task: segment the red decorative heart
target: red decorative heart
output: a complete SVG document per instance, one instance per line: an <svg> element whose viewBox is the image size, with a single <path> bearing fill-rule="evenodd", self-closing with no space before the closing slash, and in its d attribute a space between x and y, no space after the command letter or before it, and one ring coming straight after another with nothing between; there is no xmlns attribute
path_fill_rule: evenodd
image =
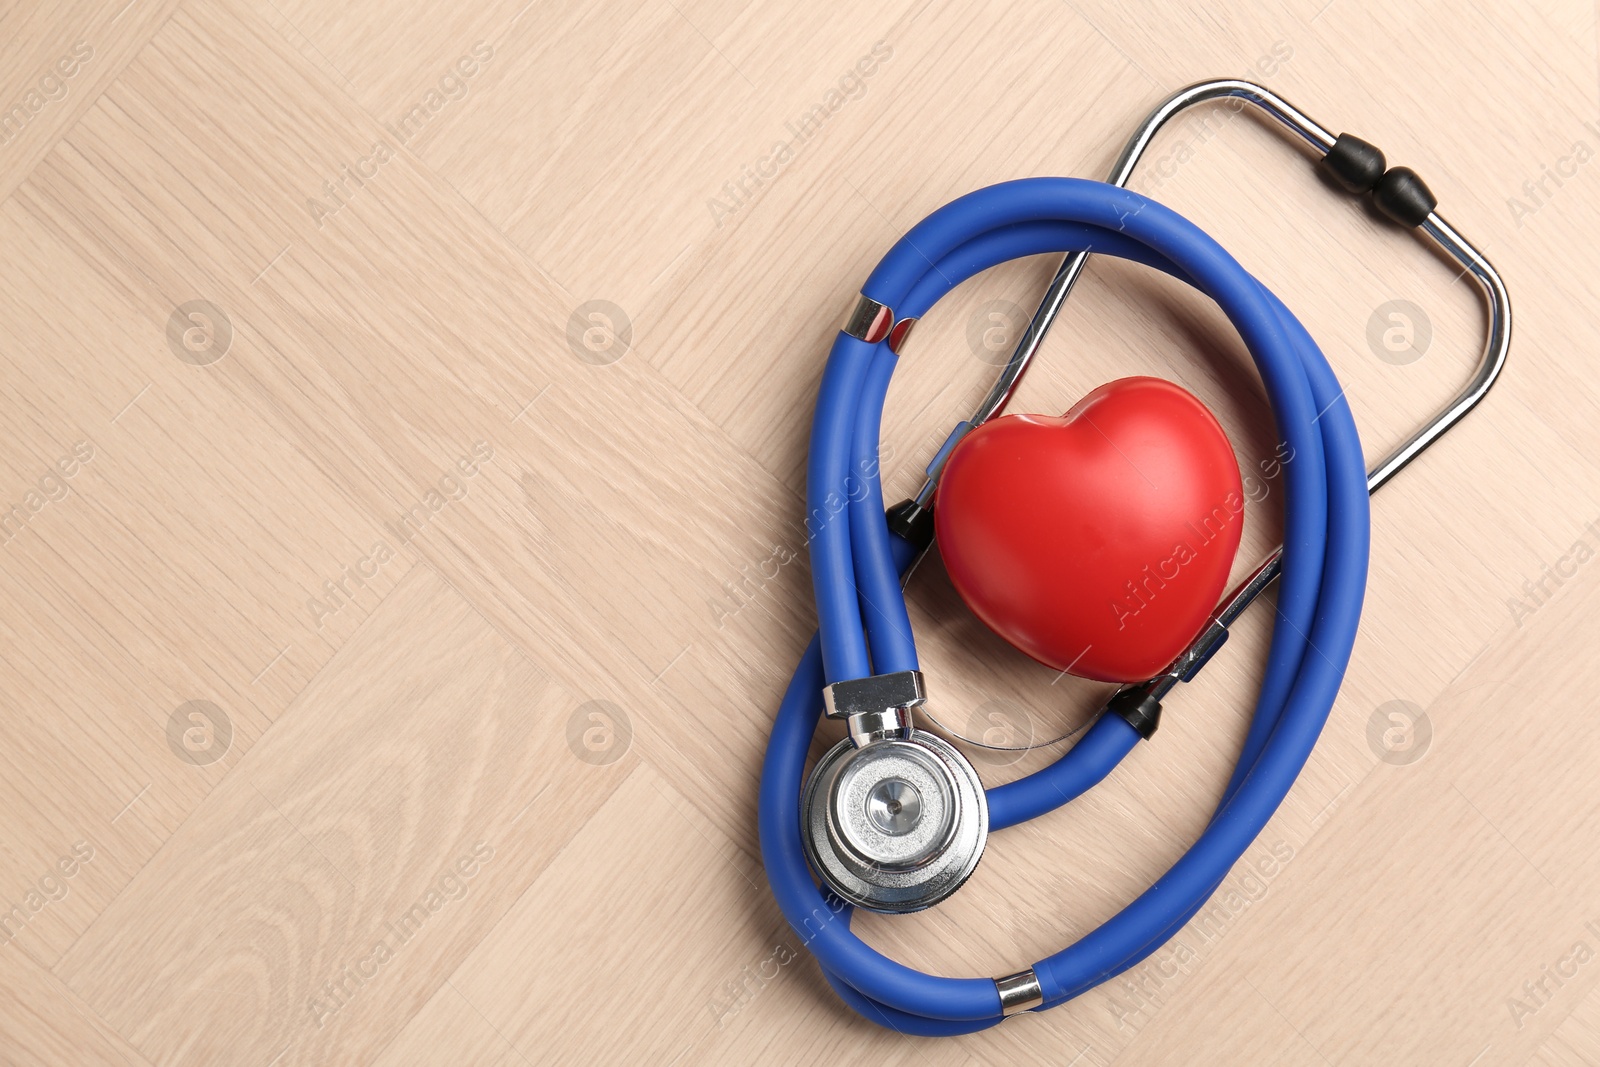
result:
<svg viewBox="0 0 1600 1067"><path fill-rule="evenodd" d="M1242 533L1244 503L1239 469L1223 428L1199 400L1172 382L1132 376L1103 385L1085 396L1062 417L1010 414L969 431L952 452L940 480L935 511L937 542L954 586L979 618L1018 649L1053 668L1096 680L1124 682L1146 679L1165 667L1199 632L1223 591Z"/></svg>

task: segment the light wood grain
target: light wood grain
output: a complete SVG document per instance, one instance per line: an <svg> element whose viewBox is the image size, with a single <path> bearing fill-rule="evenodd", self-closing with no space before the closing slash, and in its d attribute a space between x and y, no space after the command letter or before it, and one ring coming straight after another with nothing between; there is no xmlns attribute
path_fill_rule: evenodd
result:
<svg viewBox="0 0 1600 1067"><path fill-rule="evenodd" d="M97 99L177 7L177 0L73 0L63 3L12 5L0 14L0 109L0 197L7 196Z"/></svg>
<svg viewBox="0 0 1600 1067"><path fill-rule="evenodd" d="M57 965L58 972L157 1062L211 1063L226 1057L286 1063L368 1062L389 1041L469 946L476 943L625 776L633 761L600 767L573 759L564 735L569 716L580 706L502 638L432 571L419 567L307 688L257 754L246 758Z"/></svg>
<svg viewBox="0 0 1600 1067"><path fill-rule="evenodd" d="M66 1063L103 1064L118 1067L146 1067L150 1063L54 975L21 952L13 950L0 954L0 1023L5 1035L4 1059L9 1065L49 1065Z"/></svg>
<svg viewBox="0 0 1600 1067"><path fill-rule="evenodd" d="M20 506L0 548L0 658L6 678L0 788L0 1061L23 1063L1054 1062L1600 1064L1600 923L1593 622L1600 599L1600 389L1591 370L1600 240L1600 158L1600 42L1594 5L1285 0L1184 6L1118 2L844 5L586 0L101 0L0 10L0 108L27 108L0 143L0 507ZM971 188L1029 174L1103 175L1135 121L1182 83L1222 75L1254 77L1425 175L1452 221L1503 271L1517 306L1517 336L1506 378L1480 410L1374 501L1371 582L1353 663L1321 742L1291 796L1211 907L1142 967L1060 1009L951 1042L911 1041L842 1008L777 912L760 867L754 804L767 723L813 623L800 496L812 398L828 341L871 264L915 220ZM1451 267L1321 185L1261 122L1216 111L1175 125L1132 184L1201 223L1299 314L1336 366L1374 459L1462 383L1481 342L1481 308ZM1226 653L1170 703L1160 734L1087 798L994 839L971 885L933 913L857 920L864 937L910 963L946 974L1004 974L1088 932L1156 878L1199 832L1237 753L1269 636L1265 612L1242 621ZM1255 370L1226 320L1201 297L1139 267L1094 260L1015 405L1057 413L1104 380L1144 372L1181 382L1215 410L1250 473L1275 440ZM885 493L899 497L996 371L983 331L1029 310L1055 264L1041 256L968 281L929 314L908 346L885 420ZM910 583L911 612L943 725L1050 737L1084 725L1106 687L1054 676L977 624L932 557ZM1369 318L1396 298L1425 307L1432 341L1420 360L1396 366L1369 346ZM1371 729L1394 700L1426 711L1432 737L1420 762L1387 763ZM223 310L233 337L213 363L168 339L175 310L198 299ZM1280 478L1246 517L1240 572L1279 538ZM625 343L574 345L595 299L621 310ZM1053 756L970 750L989 784L1010 780Z"/></svg>

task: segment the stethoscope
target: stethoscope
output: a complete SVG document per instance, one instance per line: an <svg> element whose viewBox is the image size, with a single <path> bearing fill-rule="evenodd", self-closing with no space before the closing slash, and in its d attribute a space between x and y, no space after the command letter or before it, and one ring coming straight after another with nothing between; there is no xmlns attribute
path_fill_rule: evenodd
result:
<svg viewBox="0 0 1600 1067"><path fill-rule="evenodd" d="M908 1033L942 1036L984 1029L1016 1013L1055 1006L1134 966L1165 943L1202 907L1277 809L1312 751L1339 688L1357 631L1368 566L1369 495L1440 437L1484 397L1502 369L1510 341L1510 303L1504 284L1490 263L1435 212L1436 200L1413 171L1387 167L1379 149L1346 133L1336 137L1266 88L1246 81L1216 80L1189 86L1158 106L1129 140L1106 183L1067 178L1029 178L980 189L939 209L908 232L876 267L832 348L819 389L807 469L807 508L819 632L805 652L778 710L762 771L759 832L768 878L786 918L844 1001L871 1021ZM914 727L911 713L926 700L901 581L931 542L941 465L963 435L1002 411L1092 253L1119 256L1166 272L1211 296L1238 329L1263 378L1279 436L1296 458L1285 466L1284 544L1223 599L1188 648L1156 677L1119 688L1079 740L1052 764L1015 782L985 791L969 760L940 736ZM1488 339L1472 380L1445 408L1369 472L1343 390L1316 344L1289 310L1192 222L1123 187L1159 129L1186 108L1227 97L1256 106L1310 146L1327 178L1447 253L1487 297ZM1275 580L1279 585L1269 661L1238 764L1205 831L1165 875L1101 927L1025 970L999 978L948 978L921 973L884 956L850 932L851 909L904 914L930 907L956 891L976 868L989 834L1054 810L1099 782L1158 724L1163 697L1196 674L1227 638L1230 624ZM886 512L876 465L884 398L900 352L915 321L956 284L1017 256L1068 252L1029 327L986 398L938 452L917 495ZM803 775L818 719L843 719L849 734Z"/></svg>

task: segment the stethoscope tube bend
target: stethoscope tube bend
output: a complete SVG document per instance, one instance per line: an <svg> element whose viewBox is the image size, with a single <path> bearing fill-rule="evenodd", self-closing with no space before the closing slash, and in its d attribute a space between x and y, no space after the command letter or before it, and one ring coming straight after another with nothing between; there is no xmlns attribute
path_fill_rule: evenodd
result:
<svg viewBox="0 0 1600 1067"><path fill-rule="evenodd" d="M1106 183L1067 178L1028 178L981 189L947 204L908 232L874 269L825 366L811 433L806 500L819 631L806 650L779 708L763 766L759 816L762 856L779 906L842 999L866 1018L906 1033L942 1036L984 1029L1019 1011L1048 1009L1137 964L1191 920L1276 811L1308 758L1330 711L1351 653L1365 590L1369 542L1369 495L1446 432L1489 391L1506 359L1512 325L1509 298L1494 267L1435 212L1433 194L1406 168L1388 168L1378 149L1350 135L1334 136L1276 95L1248 81L1220 80L1189 86L1159 105L1131 138ZM943 461L964 433L1003 410L1091 254L1111 255L1163 271L1211 297L1237 328L1261 375L1284 452L1284 545L1223 600L1189 648L1157 677L1119 689L1098 719L1052 764L1006 785L984 790L966 760L945 741L913 728L908 714L925 696L901 580L931 540L931 511ZM1159 129L1188 106L1230 97L1252 105L1304 142L1336 183L1427 238L1457 261L1487 295L1489 335L1473 379L1433 418L1368 472L1345 393L1317 345L1288 309L1212 239L1174 211L1122 187ZM1243 609L1274 581L1280 582L1268 662L1237 766L1206 829L1164 876L1099 928L1015 975L967 978L929 976L883 956L850 931L852 903L886 911L916 911L948 896L971 874L988 834L1053 811L1104 779L1156 727L1163 695L1199 671ZM1067 254L1034 318L988 395L939 452L918 495L886 514L877 463L884 400L906 338L917 319L959 283L1001 262L1052 251ZM850 735L824 757L807 782L804 763L823 715L846 720Z"/></svg>
<svg viewBox="0 0 1600 1067"><path fill-rule="evenodd" d="M1097 931L1032 967L1038 1006L1051 1007L1135 963L1161 944L1201 906L1276 809L1309 754L1330 708L1353 643L1365 582L1368 537L1366 473L1354 422L1327 361L1292 315L1214 241L1174 212L1130 191L1081 179L1035 177L979 190L943 207L900 240L867 281L863 296L910 315L993 262L1044 251L1091 251L1143 261L1194 285L1217 302L1235 324L1262 373L1280 434L1297 458L1285 468L1285 554L1271 662L1255 715L1273 723L1270 737L1194 846L1163 878ZM924 975L880 955L849 931L849 911L823 897L806 867L797 799L826 684L916 670L916 655L898 576L918 547L889 532L874 463L884 395L897 358L886 335L871 341L842 332L832 348L817 405L808 470L807 513L827 515L843 501L848 521L821 522L812 539L813 576L820 624L818 646L808 651L780 709L763 770L760 837L770 879L787 918L817 956L835 989L866 1016L903 1031L941 1035L979 1029L1004 1018L1001 985L989 978L954 979ZM1107 773L1139 738L1124 718L1105 716L1053 766L989 794L994 829L1051 810Z"/></svg>

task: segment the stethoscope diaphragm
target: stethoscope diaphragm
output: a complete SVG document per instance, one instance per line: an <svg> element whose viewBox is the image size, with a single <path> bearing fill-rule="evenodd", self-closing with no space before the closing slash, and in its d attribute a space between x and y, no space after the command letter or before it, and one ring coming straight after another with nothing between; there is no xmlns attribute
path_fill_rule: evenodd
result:
<svg viewBox="0 0 1600 1067"><path fill-rule="evenodd" d="M977 866L988 836L988 807L982 784L972 766L953 746L933 733L908 727L900 735L859 746L847 737L823 755L807 784L802 803L803 843L808 860L826 879L831 889L850 904L880 912L909 913L932 907L959 889Z"/></svg>

